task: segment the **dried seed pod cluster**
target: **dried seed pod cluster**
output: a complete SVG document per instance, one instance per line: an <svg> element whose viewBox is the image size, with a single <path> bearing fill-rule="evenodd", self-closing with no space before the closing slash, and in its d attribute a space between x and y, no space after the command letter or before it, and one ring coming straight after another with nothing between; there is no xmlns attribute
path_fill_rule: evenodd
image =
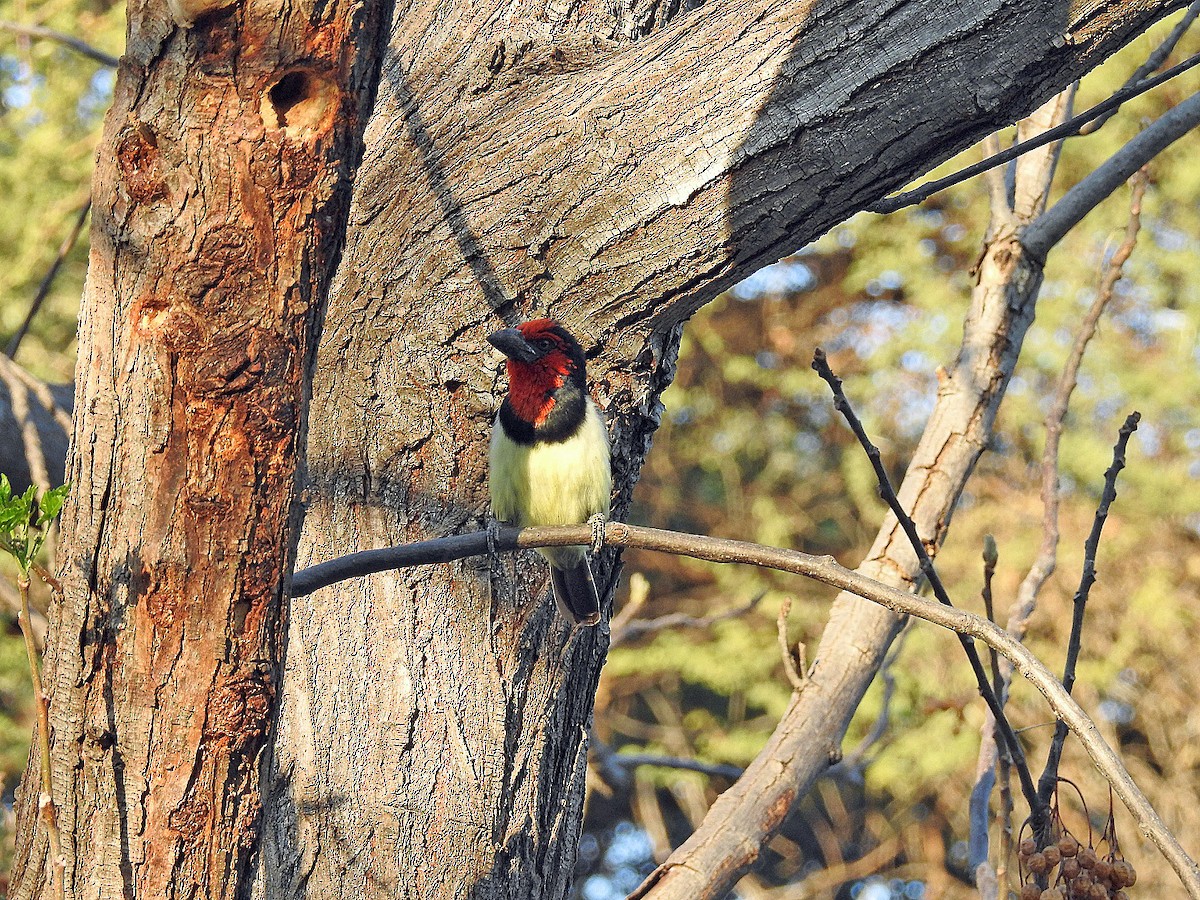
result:
<svg viewBox="0 0 1200 900"><path fill-rule="evenodd" d="M1109 851L1102 856L1092 846L1085 846L1064 829L1057 841L1039 849L1033 837L1026 837L1019 843L1018 856L1024 883L1020 895L1020 900L1130 900L1126 889L1136 884L1136 872L1132 864L1120 857L1115 840L1111 840ZM1111 836L1106 828L1105 838Z"/></svg>

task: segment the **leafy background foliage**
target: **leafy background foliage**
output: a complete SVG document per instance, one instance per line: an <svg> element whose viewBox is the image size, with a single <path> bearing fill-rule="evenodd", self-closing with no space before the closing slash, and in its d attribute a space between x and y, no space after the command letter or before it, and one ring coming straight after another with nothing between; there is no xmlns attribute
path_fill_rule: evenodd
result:
<svg viewBox="0 0 1200 900"><path fill-rule="evenodd" d="M636 493L635 521L830 554L852 567L861 559L884 512L868 465L809 366L814 346L823 346L897 478L934 403L937 367L954 359L986 216L986 192L976 180L891 217L861 215L704 308L687 327L677 380L665 397L666 414ZM1144 414L1101 548L1076 692L1170 824L1193 851L1200 845L1200 711L1200 671L1192 663L1200 632L1200 299L1193 274L1200 268L1200 173L1191 136L1154 162L1139 244L1085 362L1062 447L1062 533L1058 571L1045 589L1027 642L1052 668L1060 668L1083 545L1119 424L1133 407ZM745 900L803 897L973 896L964 881L966 813L984 711L953 636L918 623L906 630L886 677L872 688L847 737L846 752L857 760L824 777L767 851L765 866L737 889ZM675 612L703 615L761 600L754 610L704 629L664 629L613 647L597 699L596 736L620 752L650 752L742 766L754 758L792 694L777 650L775 618L785 597L795 600L788 626L812 659L833 591L783 575L630 552L625 564L650 582L640 619ZM1076 327L1128 217L1128 191L1120 191L1087 218L1050 257L1037 317L999 420L995 439L962 499L938 566L959 605L978 611L983 534L995 534L1001 556L995 587L1001 621L1041 542L1038 474L1045 410ZM54 43L0 37L0 341L16 330L41 279L84 201L113 73ZM669 846L680 843L727 781L692 772L642 766L624 780L593 773L577 891L588 900L622 896ZM48 381L69 381L87 249L83 240L71 254L17 361ZM1143 125L1199 87L1193 73L1130 103L1098 134L1066 143L1055 196L1097 166ZM27 672L12 612L0 637L0 772L10 797L24 762L32 721ZM5 1L0 19L47 25L115 54L123 44L123 5L89 0ZM1173 23L1164 23L1083 81L1076 109L1108 96L1147 55ZM1177 894L1175 879L1119 809L1117 824L1145 897ZM1049 712L1032 690L1018 682L1010 706L1032 760L1042 760L1052 730ZM1081 785L1094 818L1108 813L1107 791L1070 742L1063 772ZM1064 814L1086 831L1086 818L1077 801L1063 795ZM1170 62L1200 49L1200 35L1189 34ZM886 726L876 741L860 747L882 714ZM979 157L973 148L942 171Z"/></svg>

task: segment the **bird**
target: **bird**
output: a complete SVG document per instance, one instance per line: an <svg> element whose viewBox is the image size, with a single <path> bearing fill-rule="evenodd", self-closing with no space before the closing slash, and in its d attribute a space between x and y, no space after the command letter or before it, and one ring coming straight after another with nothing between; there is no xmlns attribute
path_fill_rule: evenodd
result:
<svg viewBox="0 0 1200 900"><path fill-rule="evenodd" d="M602 543L602 527L609 514L612 479L608 435L601 413L587 393L585 353L576 338L553 318L538 318L490 334L486 340L505 355L509 389L493 424L489 453L489 482L491 509L494 519L519 526L592 524L595 548ZM562 612L580 625L596 625L600 619L600 601L585 547L543 547L537 551L549 561L554 596Z"/></svg>

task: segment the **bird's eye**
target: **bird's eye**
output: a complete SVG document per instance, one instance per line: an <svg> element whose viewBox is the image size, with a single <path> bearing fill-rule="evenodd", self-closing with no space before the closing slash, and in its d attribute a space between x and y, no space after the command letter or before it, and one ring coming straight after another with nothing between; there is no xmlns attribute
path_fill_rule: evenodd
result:
<svg viewBox="0 0 1200 900"><path fill-rule="evenodd" d="M556 346L554 340L547 338L540 338L533 341L532 343L534 347L541 351L548 351L552 349Z"/></svg>

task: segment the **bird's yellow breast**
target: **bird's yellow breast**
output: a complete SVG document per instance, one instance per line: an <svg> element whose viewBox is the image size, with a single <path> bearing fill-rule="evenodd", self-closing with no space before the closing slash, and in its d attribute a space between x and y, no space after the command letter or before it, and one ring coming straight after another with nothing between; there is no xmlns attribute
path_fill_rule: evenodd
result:
<svg viewBox="0 0 1200 900"><path fill-rule="evenodd" d="M597 513L608 514L610 508L611 476L607 433L598 410L589 398L583 425L575 435L559 443L540 443L529 446L512 441L497 420L493 428L490 449L490 486L492 511L497 519L520 526L581 524Z"/></svg>

